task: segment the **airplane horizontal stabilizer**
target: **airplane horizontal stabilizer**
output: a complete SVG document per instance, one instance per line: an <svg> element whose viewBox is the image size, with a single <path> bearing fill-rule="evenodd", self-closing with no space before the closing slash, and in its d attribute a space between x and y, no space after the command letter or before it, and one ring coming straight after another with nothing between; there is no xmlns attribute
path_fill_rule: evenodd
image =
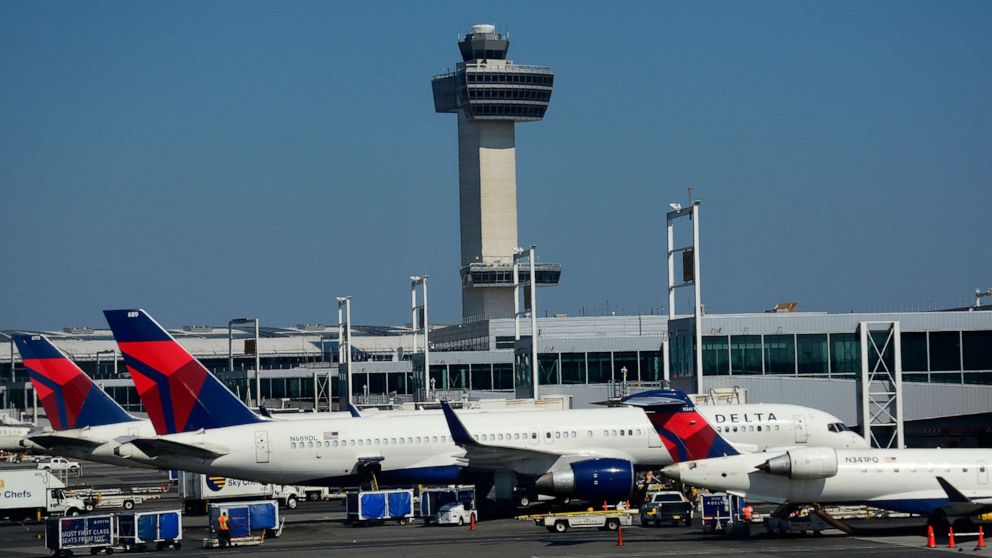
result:
<svg viewBox="0 0 992 558"><path fill-rule="evenodd" d="M160 438L134 438L129 442L150 457L156 457L164 455L172 455L202 459L214 459L229 453L227 449L214 446L208 447L203 445L186 443Z"/></svg>
<svg viewBox="0 0 992 558"><path fill-rule="evenodd" d="M949 503L941 508L944 513L949 516L968 516L981 515L987 513L992 512L992 504L980 503L974 501L962 493L943 477L937 476L936 479L948 497Z"/></svg>
<svg viewBox="0 0 992 558"><path fill-rule="evenodd" d="M67 447L89 449L102 445L104 443L84 438L65 436L57 434L39 434L25 437L31 442L47 449L53 449L59 447Z"/></svg>

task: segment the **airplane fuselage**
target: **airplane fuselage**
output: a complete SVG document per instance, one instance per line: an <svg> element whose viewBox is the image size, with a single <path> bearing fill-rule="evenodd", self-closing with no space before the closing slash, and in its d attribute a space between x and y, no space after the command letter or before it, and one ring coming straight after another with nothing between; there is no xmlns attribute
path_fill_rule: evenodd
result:
<svg viewBox="0 0 992 558"><path fill-rule="evenodd" d="M676 471L681 481L693 486L738 494L750 499L775 503L812 504L864 503L889 510L928 514L948 504L948 496L936 479L941 476L968 497L979 502L992 501L992 486L989 482L989 466L992 461L992 449L859 449L855 450L836 450L836 473L825 472L822 478L791 478L757 469L759 465L768 461L775 453L753 454L686 462L671 466L665 471Z"/></svg>
<svg viewBox="0 0 992 558"><path fill-rule="evenodd" d="M225 454L211 460L165 452L154 459L158 466L271 483L340 486L355 483L360 473L360 464L377 463L381 482L453 482L463 474L465 451L453 442L442 413L429 411L392 417L388 413L358 419L273 421L164 436L168 440L214 449ZM673 461L643 410L631 407L614 408L555 411L463 412L458 414L471 434L482 444L537 450L549 456L518 460L504 466L520 475L533 476L564 467L564 461L597 457L611 457L629 460L636 468L660 467ZM804 440L839 447L865 442L851 432L829 432L826 425L838 422L834 416L811 409L786 405L728 405L696 408L706 420L728 426L724 437L748 447L787 447L796 446L795 416L803 415Z"/></svg>

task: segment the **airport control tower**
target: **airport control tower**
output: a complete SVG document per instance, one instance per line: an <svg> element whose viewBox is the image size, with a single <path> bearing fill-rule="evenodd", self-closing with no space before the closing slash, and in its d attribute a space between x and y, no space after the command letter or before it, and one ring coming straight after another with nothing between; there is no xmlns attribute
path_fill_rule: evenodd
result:
<svg viewBox="0 0 992 558"><path fill-rule="evenodd" d="M515 140L515 123L542 120L549 104L555 75L550 67L517 65L506 58L509 45L508 36L496 32L494 25L474 25L458 44L462 59L453 72L435 76L432 85L436 113L457 113L460 209L462 302L463 320L514 316L512 267L514 251L518 247L517 230ZM536 264L537 286L552 286L558 283L561 273L560 264ZM520 270L520 283L527 283L530 269L523 263Z"/></svg>

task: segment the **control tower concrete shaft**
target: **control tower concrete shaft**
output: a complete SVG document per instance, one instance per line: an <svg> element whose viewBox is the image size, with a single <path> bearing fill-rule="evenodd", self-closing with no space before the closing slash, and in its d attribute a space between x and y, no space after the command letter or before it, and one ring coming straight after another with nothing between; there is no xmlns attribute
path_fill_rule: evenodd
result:
<svg viewBox="0 0 992 558"><path fill-rule="evenodd" d="M496 32L494 25L476 25L458 43L462 58L453 72L434 76L432 85L436 112L458 114L458 129L461 254L462 306L464 320L514 316L512 267L514 251L518 246L517 229L515 142L515 123L542 120L549 104L555 77L550 67L517 65L506 58L509 45L508 37ZM561 266L557 264L536 264L537 286L556 286L561 274ZM522 265L520 271L521 284L529 283L529 267Z"/></svg>

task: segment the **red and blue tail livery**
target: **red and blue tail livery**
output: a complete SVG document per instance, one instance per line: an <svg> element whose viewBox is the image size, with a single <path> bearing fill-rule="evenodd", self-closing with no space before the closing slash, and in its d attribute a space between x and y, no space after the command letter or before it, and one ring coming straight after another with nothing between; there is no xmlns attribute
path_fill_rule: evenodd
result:
<svg viewBox="0 0 992 558"><path fill-rule="evenodd" d="M126 367L131 375L143 404L158 435L260 422L264 420L254 413L142 309L103 311L123 355Z"/></svg>
<svg viewBox="0 0 992 558"><path fill-rule="evenodd" d="M687 394L679 390L665 389L645 392L627 397L622 401L626 404L642 407L657 431L675 463L684 461L726 456L740 454L737 450L718 433L713 428L705 418L697 412L694 404Z"/></svg>
<svg viewBox="0 0 992 558"><path fill-rule="evenodd" d="M21 355L30 379L54 430L63 430L133 421L139 420L130 415L105 392L93 383L83 371L43 335L14 335L13 339Z"/></svg>

